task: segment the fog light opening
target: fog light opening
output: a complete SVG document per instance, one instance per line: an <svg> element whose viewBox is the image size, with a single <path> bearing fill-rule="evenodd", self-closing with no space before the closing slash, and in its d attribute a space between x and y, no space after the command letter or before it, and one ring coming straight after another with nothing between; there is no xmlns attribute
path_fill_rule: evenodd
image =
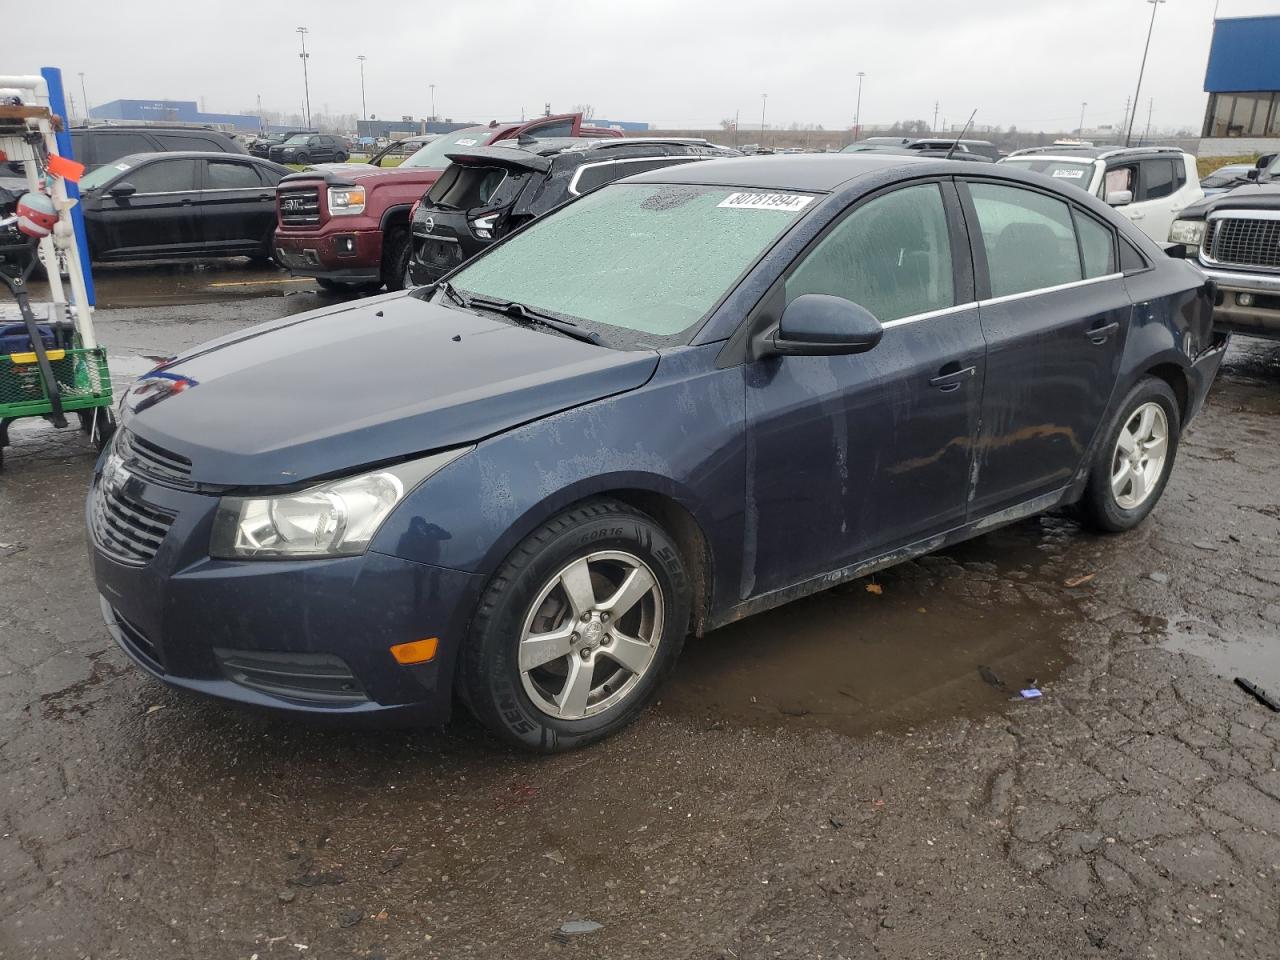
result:
<svg viewBox="0 0 1280 960"><path fill-rule="evenodd" d="M394 659L402 665L409 665L428 662L435 658L438 646L438 638L433 637L391 646L390 651Z"/></svg>
<svg viewBox="0 0 1280 960"><path fill-rule="evenodd" d="M1245 307L1251 307L1254 303L1254 295L1246 292L1236 294L1236 300L1238 306Z"/></svg>
<svg viewBox="0 0 1280 960"><path fill-rule="evenodd" d="M353 255L356 251L356 241L354 236L337 236L334 241L335 252L340 255Z"/></svg>

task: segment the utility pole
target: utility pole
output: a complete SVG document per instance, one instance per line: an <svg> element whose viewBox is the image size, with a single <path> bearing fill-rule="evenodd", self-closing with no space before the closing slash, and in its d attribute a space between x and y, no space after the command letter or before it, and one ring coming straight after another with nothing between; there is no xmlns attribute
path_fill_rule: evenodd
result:
<svg viewBox="0 0 1280 960"><path fill-rule="evenodd" d="M265 120L263 115L261 95L260 93L256 95L256 103L260 126L260 131L265 131Z"/></svg>
<svg viewBox="0 0 1280 960"><path fill-rule="evenodd" d="M1134 109L1132 113L1136 114L1137 105L1140 99L1140 94L1156 16L1159 5L1166 2L1166 0L1145 0L1153 7L1151 20L1140 68L1137 85L1133 99ZM1126 134L1125 145L1130 146L1133 124L1133 115L1130 115Z"/></svg>
<svg viewBox="0 0 1280 960"><path fill-rule="evenodd" d="M436 84L432 83L429 84L431 99L431 115L430 120L436 121L435 94L434 93Z"/></svg>
<svg viewBox="0 0 1280 960"><path fill-rule="evenodd" d="M1132 99L1127 97L1123 116L1122 117L1122 122L1119 128L1124 129L1128 125L1129 113Z"/></svg>
<svg viewBox="0 0 1280 960"><path fill-rule="evenodd" d="M1152 122L1152 117L1154 106L1154 97L1149 102L1149 108L1148 119L1145 133L1144 134L1144 143L1148 143L1150 139L1150 134Z"/></svg>
<svg viewBox="0 0 1280 960"><path fill-rule="evenodd" d="M735 108L734 129L734 148L737 149L739 142L739 128L740 108Z"/></svg>
<svg viewBox="0 0 1280 960"><path fill-rule="evenodd" d="M1078 137L1083 138L1085 111L1087 107L1087 102L1082 102L1080 122L1077 133Z"/></svg>
<svg viewBox="0 0 1280 960"><path fill-rule="evenodd" d="M295 31L300 35L302 52L300 54L304 72L305 118L304 123L307 128L311 129L311 121L309 95L309 82L307 62L309 58L305 45L305 36L309 32L307 27L303 26L298 26Z"/></svg>
<svg viewBox="0 0 1280 960"><path fill-rule="evenodd" d="M362 119L367 122L368 118L365 90L365 80L364 67L367 56L358 54L357 59L359 61L361 85L362 111Z"/></svg>
<svg viewBox="0 0 1280 960"><path fill-rule="evenodd" d="M761 148L765 147L765 119L768 93L762 93L762 104L761 127Z"/></svg>
<svg viewBox="0 0 1280 960"><path fill-rule="evenodd" d="M936 134L938 130L938 118L940 106L940 101L935 101L935 108L933 118L933 123L931 129L931 134Z"/></svg>
<svg viewBox="0 0 1280 960"><path fill-rule="evenodd" d="M860 119L863 80L867 74L860 70L856 75L858 79L858 89L855 113L855 123L854 140L857 141L860 135L861 126Z"/></svg>
<svg viewBox="0 0 1280 960"><path fill-rule="evenodd" d="M85 76L84 72L79 72L78 75L81 83L85 120L87 125L90 117L90 103L85 90Z"/></svg>

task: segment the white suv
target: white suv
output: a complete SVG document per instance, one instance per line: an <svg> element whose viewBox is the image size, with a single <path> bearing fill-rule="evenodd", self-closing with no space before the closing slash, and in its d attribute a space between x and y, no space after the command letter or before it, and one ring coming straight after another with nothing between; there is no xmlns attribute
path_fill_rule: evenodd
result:
<svg viewBox="0 0 1280 960"><path fill-rule="evenodd" d="M1170 147L1144 147L1140 148L1053 146L1017 151L999 162L1070 182L1108 203L1157 243L1166 244L1173 221L1184 208L1204 198L1195 158L1179 149Z"/></svg>

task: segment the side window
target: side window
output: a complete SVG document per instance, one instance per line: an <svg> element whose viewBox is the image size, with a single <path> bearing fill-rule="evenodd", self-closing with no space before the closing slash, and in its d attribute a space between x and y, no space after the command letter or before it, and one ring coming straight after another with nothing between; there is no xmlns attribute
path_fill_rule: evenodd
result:
<svg viewBox="0 0 1280 960"><path fill-rule="evenodd" d="M1187 181L1186 162L1181 156L1171 161L1173 166L1174 176L1174 192L1180 190L1186 185Z"/></svg>
<svg viewBox="0 0 1280 960"><path fill-rule="evenodd" d="M192 159L175 159L158 161L139 168L126 178L135 186L138 194L192 191L196 190L196 161Z"/></svg>
<svg viewBox="0 0 1280 960"><path fill-rule="evenodd" d="M1137 196L1137 187L1134 167L1127 166L1110 169L1106 172L1104 197L1123 191L1129 191L1133 193L1135 200Z"/></svg>
<svg viewBox="0 0 1280 960"><path fill-rule="evenodd" d="M228 161L207 160L205 188L213 190L226 189L256 189L262 185L256 169L251 164Z"/></svg>
<svg viewBox="0 0 1280 960"><path fill-rule="evenodd" d="M1164 198L1169 196L1175 191L1173 163L1166 159L1154 159L1152 160L1142 160L1141 165L1143 187L1141 199L1146 201Z"/></svg>
<svg viewBox="0 0 1280 960"><path fill-rule="evenodd" d="M157 134L157 137L166 151L207 151L225 152L221 143L211 138L194 135L166 134Z"/></svg>
<svg viewBox="0 0 1280 960"><path fill-rule="evenodd" d="M612 162L601 162L603 163L587 164L583 165L574 178L572 192L576 195L584 194L616 179L623 175L617 168L616 164Z"/></svg>
<svg viewBox="0 0 1280 960"><path fill-rule="evenodd" d="M1148 265L1146 259L1131 242L1122 237L1120 247L1120 268L1126 275L1147 269Z"/></svg>
<svg viewBox="0 0 1280 960"><path fill-rule="evenodd" d="M1114 272L1115 256L1115 246L1112 230L1077 210L1073 212L1084 263L1084 277L1088 279L1106 276Z"/></svg>
<svg viewBox="0 0 1280 960"><path fill-rule="evenodd" d="M153 152L155 148L150 138L140 134L121 132L95 132L89 137L93 140L94 163L100 165L109 163L123 156L138 153Z"/></svg>
<svg viewBox="0 0 1280 960"><path fill-rule="evenodd" d="M286 171L282 173L268 167L257 165L252 165L261 179L267 186L274 186L278 184L282 177L292 171Z"/></svg>
<svg viewBox="0 0 1280 960"><path fill-rule="evenodd" d="M1067 203L1023 188L986 183L970 183L969 188L977 214L990 274L991 297L1003 297L1081 280L1082 272L1070 210Z"/></svg>
<svg viewBox="0 0 1280 960"><path fill-rule="evenodd" d="M816 246L785 281L787 303L801 295L815 293L839 296L864 306L883 322L953 306L955 299L950 243L942 194L937 183L903 188L869 201L844 218Z"/></svg>

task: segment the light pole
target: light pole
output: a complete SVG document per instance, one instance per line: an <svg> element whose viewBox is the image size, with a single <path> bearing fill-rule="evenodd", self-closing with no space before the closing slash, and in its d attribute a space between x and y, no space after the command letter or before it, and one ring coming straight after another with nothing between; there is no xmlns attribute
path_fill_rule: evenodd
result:
<svg viewBox="0 0 1280 960"><path fill-rule="evenodd" d="M1084 125L1085 111L1087 107L1087 102L1082 102L1082 107L1079 127L1078 128L1078 137L1082 138Z"/></svg>
<svg viewBox="0 0 1280 960"><path fill-rule="evenodd" d="M865 72L860 71L857 73L858 83L857 103L855 113L855 120L854 141L856 142L860 135L860 112L862 92L863 80L866 76Z"/></svg>
<svg viewBox="0 0 1280 960"><path fill-rule="evenodd" d="M434 93L436 84L433 83L429 84L431 98L431 121L436 121L435 97Z"/></svg>
<svg viewBox="0 0 1280 960"><path fill-rule="evenodd" d="M311 124L309 95L309 82L307 64L309 57L305 45L305 37L309 30L304 26L299 26L295 30L300 36L302 51L300 54L304 71L305 118L305 126L310 128Z"/></svg>
<svg viewBox="0 0 1280 960"><path fill-rule="evenodd" d="M362 119L367 122L368 118L365 91L365 87L364 64L367 59L365 55L357 55L360 67L362 105Z"/></svg>
<svg viewBox="0 0 1280 960"><path fill-rule="evenodd" d="M81 83L84 108L84 115L86 123L87 123L90 117L90 106L85 89L85 76L84 72L79 72L78 75Z"/></svg>
<svg viewBox="0 0 1280 960"><path fill-rule="evenodd" d="M768 93L762 93L762 108L761 131L761 147L765 147L765 119Z"/></svg>
<svg viewBox="0 0 1280 960"><path fill-rule="evenodd" d="M1130 116L1126 135L1125 146L1130 145L1134 119L1141 90L1144 74L1158 6L1167 0L1145 0L1153 6L1151 21L1142 59L1134 99L1134 111Z"/></svg>

